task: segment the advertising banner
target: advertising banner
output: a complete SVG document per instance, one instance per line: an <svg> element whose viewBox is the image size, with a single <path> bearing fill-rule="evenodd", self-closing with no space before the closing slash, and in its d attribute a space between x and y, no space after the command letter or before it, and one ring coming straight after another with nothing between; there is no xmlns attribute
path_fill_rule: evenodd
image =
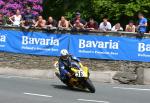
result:
<svg viewBox="0 0 150 103"><path fill-rule="evenodd" d="M105 36L87 35L72 35L70 38L70 49L69 49L72 54L77 56L78 57L87 58L104 59L121 60L138 61L150 62L150 39L140 39L134 38L118 37L108 36L110 37Z"/></svg>
<svg viewBox="0 0 150 103"><path fill-rule="evenodd" d="M24 32L20 31L4 30L0 30L0 50L3 51L18 53L31 54L41 55L58 56L60 52L61 49L68 49L69 39L68 41L69 37L67 35L63 35L53 34L38 32Z"/></svg>
<svg viewBox="0 0 150 103"><path fill-rule="evenodd" d="M150 62L150 38L144 39L131 38L123 37L108 36L88 35L76 35L58 34L54 34L38 32L27 32L8 30L0 30L0 51L10 52L27 54L40 55L55 56L59 56L60 54L60 50L65 49L66 49L73 55L77 57L84 58L105 59L116 60L120 60L137 61Z"/></svg>

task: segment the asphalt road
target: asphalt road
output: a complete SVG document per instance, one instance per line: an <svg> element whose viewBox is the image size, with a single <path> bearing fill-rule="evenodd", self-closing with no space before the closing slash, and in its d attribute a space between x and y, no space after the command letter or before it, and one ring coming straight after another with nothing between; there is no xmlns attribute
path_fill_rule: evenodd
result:
<svg viewBox="0 0 150 103"><path fill-rule="evenodd" d="M150 103L150 86L130 85L116 85L106 84L94 83L96 88L96 93L92 94L84 91L74 89L73 91L69 89L65 86L58 80L52 80L38 79L21 77L13 76L0 75L0 103Z"/></svg>

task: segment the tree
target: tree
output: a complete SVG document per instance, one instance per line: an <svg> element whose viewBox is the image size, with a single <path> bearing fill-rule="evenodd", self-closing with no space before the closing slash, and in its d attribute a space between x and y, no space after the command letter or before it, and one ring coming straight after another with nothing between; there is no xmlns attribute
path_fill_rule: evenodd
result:
<svg viewBox="0 0 150 103"><path fill-rule="evenodd" d="M87 19L92 16L93 17L98 21L102 21L102 17L103 18L107 16L113 23L119 22L123 24L126 24L130 19L137 20L137 13L139 12L143 12L148 18L150 15L149 13L150 9L150 0L58 0L54 1L50 0L44 0L44 13L45 17L48 17L50 15L55 17L58 19L60 16L65 15L69 18L69 19L73 17L74 12L78 10L82 13L83 18Z"/></svg>
<svg viewBox="0 0 150 103"><path fill-rule="evenodd" d="M53 0L54 1L48 0L44 0L43 3L44 10L43 15L47 18L48 16L52 16L58 18L56 19L60 18L60 16L64 15L68 17L66 18L70 18L69 19L73 17L75 12L78 11L79 11L84 15L81 15L85 18L88 18L89 14L88 10L90 9L90 8L91 3L89 2L93 0L81 0L83 1L79 0L55 0L57 1Z"/></svg>

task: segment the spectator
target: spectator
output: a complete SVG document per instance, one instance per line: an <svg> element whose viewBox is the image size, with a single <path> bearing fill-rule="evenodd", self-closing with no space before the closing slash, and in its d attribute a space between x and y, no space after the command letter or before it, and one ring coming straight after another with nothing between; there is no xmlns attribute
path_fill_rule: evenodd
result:
<svg viewBox="0 0 150 103"><path fill-rule="evenodd" d="M86 26L86 29L91 30L98 30L98 23L96 21L95 22L93 18L90 18L90 19Z"/></svg>
<svg viewBox="0 0 150 103"><path fill-rule="evenodd" d="M111 30L114 31L123 31L123 29L120 24L121 23L118 23L114 25Z"/></svg>
<svg viewBox="0 0 150 103"><path fill-rule="evenodd" d="M139 22L138 29L139 35L137 36L141 38L145 35L143 34L146 33L147 27L147 20L142 13L140 13L138 14Z"/></svg>
<svg viewBox="0 0 150 103"><path fill-rule="evenodd" d="M56 28L57 26L57 22L54 18L53 20L53 17L50 16L48 19L47 23L46 24L48 28L53 29L51 28Z"/></svg>
<svg viewBox="0 0 150 103"><path fill-rule="evenodd" d="M107 21L109 20L106 18L104 18L102 23L100 23L99 27L100 31L105 31L103 32L107 31L110 31L111 29L111 23Z"/></svg>
<svg viewBox="0 0 150 103"><path fill-rule="evenodd" d="M3 15L4 14L0 13L0 25L3 25Z"/></svg>
<svg viewBox="0 0 150 103"><path fill-rule="evenodd" d="M64 16L61 17L61 21L60 19L58 25L59 29L67 29L65 30L69 29L69 23L65 18Z"/></svg>
<svg viewBox="0 0 150 103"><path fill-rule="evenodd" d="M126 28L125 31L128 32L135 32L136 28L133 21L132 20L128 22L130 23L127 25L126 24Z"/></svg>
<svg viewBox="0 0 150 103"><path fill-rule="evenodd" d="M35 24L34 27L43 28L47 27L46 26L46 20L44 20L42 16L38 16L38 19Z"/></svg>
<svg viewBox="0 0 150 103"><path fill-rule="evenodd" d="M74 25L76 22L76 20L79 20L81 24L82 23L85 27L86 24L86 21L85 20L81 18L81 15L78 11L76 14L76 17L71 20L71 25Z"/></svg>
<svg viewBox="0 0 150 103"><path fill-rule="evenodd" d="M22 27L27 29L33 26L34 22L35 22L35 18L33 14L31 13L31 9L32 8L28 7L26 13L27 14L23 16Z"/></svg>
<svg viewBox="0 0 150 103"><path fill-rule="evenodd" d="M84 29L84 25L79 21L81 20L76 20L75 24L73 25L73 29L76 30L83 30Z"/></svg>
<svg viewBox="0 0 150 103"><path fill-rule="evenodd" d="M22 16L20 13L20 10L16 10L16 14L10 17L9 16L9 20L13 23L13 26L20 26L21 22Z"/></svg>

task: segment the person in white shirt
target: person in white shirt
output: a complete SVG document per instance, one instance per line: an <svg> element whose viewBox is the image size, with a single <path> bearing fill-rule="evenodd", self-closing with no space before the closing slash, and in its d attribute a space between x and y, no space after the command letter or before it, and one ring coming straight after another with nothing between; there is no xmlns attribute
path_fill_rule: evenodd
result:
<svg viewBox="0 0 150 103"><path fill-rule="evenodd" d="M13 23L13 26L20 26L22 17L20 13L20 10L16 10L16 14L10 17L9 16L9 20Z"/></svg>
<svg viewBox="0 0 150 103"><path fill-rule="evenodd" d="M120 24L121 23L119 23L115 24L112 28L111 31L123 31L123 29Z"/></svg>
<svg viewBox="0 0 150 103"><path fill-rule="evenodd" d="M107 21L109 20L106 18L104 18L102 23L100 23L99 28L100 31L105 31L103 32L107 31L111 31L111 23Z"/></svg>

